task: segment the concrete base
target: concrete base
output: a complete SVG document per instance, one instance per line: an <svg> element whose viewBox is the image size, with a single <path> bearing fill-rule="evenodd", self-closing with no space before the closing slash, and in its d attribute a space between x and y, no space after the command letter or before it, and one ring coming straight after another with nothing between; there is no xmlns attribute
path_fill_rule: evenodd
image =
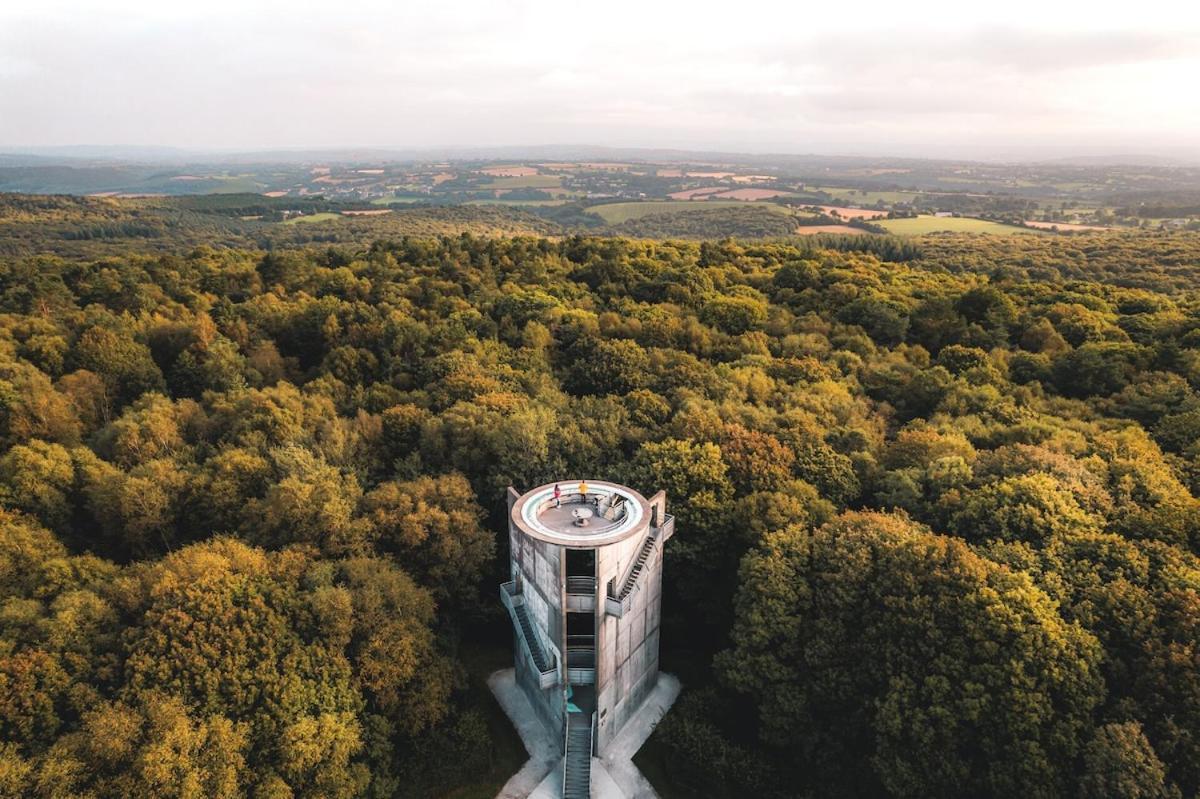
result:
<svg viewBox="0 0 1200 799"><path fill-rule="evenodd" d="M670 674L660 673L653 689L606 750L603 758L593 758L591 767L592 799L658 799L657 793L631 760L677 698L681 687L679 681ZM559 744L547 731L523 692L516 686L513 668L493 673L488 680L489 686L519 733L531 758L505 785L496 799L561 799L562 759L559 755Z"/></svg>
<svg viewBox="0 0 1200 799"><path fill-rule="evenodd" d="M677 698L681 689L678 679L672 675L660 672L655 685L638 709L608 746L600 760L606 775L620 792L611 794L611 799L658 799L658 795L632 760ZM596 791L601 783L595 778L597 770L593 769L593 796L609 799L610 794L601 794Z"/></svg>
<svg viewBox="0 0 1200 799"><path fill-rule="evenodd" d="M496 799L524 799L529 798L548 775L556 772L561 774L562 760L560 753L561 742L548 731L525 694L516 683L514 669L510 668L498 671L489 676L487 684L516 729L530 758L519 771L509 779L498 795ZM561 784L557 790L561 795Z"/></svg>

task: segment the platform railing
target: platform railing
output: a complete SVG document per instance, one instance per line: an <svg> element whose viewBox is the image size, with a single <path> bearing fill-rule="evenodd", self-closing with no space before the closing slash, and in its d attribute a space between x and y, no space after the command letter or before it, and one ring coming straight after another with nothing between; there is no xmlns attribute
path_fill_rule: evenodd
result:
<svg viewBox="0 0 1200 799"><path fill-rule="evenodd" d="M567 637L566 646L566 657L567 679L570 684L583 685L595 684L595 672L596 660L595 635L573 635Z"/></svg>
<svg viewBox="0 0 1200 799"><path fill-rule="evenodd" d="M596 581L593 576L577 576L569 575L567 578L567 594L595 594Z"/></svg>

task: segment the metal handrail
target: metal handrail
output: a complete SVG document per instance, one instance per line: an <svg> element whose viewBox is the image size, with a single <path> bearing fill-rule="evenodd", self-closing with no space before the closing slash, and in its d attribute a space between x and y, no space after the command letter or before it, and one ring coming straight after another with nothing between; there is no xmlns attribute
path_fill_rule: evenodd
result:
<svg viewBox="0 0 1200 799"><path fill-rule="evenodd" d="M568 575L566 582L568 594L595 594L596 580L593 576L576 576Z"/></svg>
<svg viewBox="0 0 1200 799"><path fill-rule="evenodd" d="M539 682L544 688L554 684L553 680L557 680L558 672L557 659L552 652L545 652L548 662L547 668L543 670L538 664L527 639L518 621L515 606L524 603L524 599L516 589L516 581L510 581L501 584L500 589L502 603L508 611L518 637L521 641L521 647L527 660L539 675Z"/></svg>
<svg viewBox="0 0 1200 799"><path fill-rule="evenodd" d="M565 691L563 696L564 710L564 719L565 717L564 727L563 764L562 785L562 792L565 796L567 785L567 779L569 735L570 716L571 714L567 709L567 703Z"/></svg>

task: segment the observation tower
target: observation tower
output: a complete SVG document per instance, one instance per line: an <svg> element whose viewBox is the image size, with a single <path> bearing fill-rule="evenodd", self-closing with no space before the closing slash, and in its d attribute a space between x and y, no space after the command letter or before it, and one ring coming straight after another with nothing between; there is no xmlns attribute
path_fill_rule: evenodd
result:
<svg viewBox="0 0 1200 799"><path fill-rule="evenodd" d="M648 500L631 488L607 482L573 480L547 484L522 494L509 487L510 579L499 591L514 628L516 681L542 721L564 743L563 797L589 797L591 756L600 756L654 687L658 677L661 584L664 543L673 535L674 518L666 513L666 494L660 491Z"/></svg>

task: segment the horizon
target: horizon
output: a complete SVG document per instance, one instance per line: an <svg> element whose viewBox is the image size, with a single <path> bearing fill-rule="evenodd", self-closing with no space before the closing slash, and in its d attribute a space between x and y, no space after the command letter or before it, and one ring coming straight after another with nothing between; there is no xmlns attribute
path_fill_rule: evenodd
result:
<svg viewBox="0 0 1200 799"><path fill-rule="evenodd" d="M1200 166L1200 148L1167 148L1043 147L925 155L877 150L837 151L828 149L803 151L766 150L696 149L631 145L617 146L592 143L567 144L561 143L542 144L431 146L375 145L284 146L253 148L216 148L150 144L145 145L76 143L56 145L0 145L0 157L34 158L69 166L74 162L110 161L114 163L157 165L218 165L235 161L270 163L274 157L283 163L307 161L393 163L430 161L469 162L534 160L558 157L587 158L602 161L620 158L635 162L683 162L717 158L751 161L776 158L881 161L886 162L975 163L1001 165L1087 163L1110 166L1156 166L1189 167Z"/></svg>

